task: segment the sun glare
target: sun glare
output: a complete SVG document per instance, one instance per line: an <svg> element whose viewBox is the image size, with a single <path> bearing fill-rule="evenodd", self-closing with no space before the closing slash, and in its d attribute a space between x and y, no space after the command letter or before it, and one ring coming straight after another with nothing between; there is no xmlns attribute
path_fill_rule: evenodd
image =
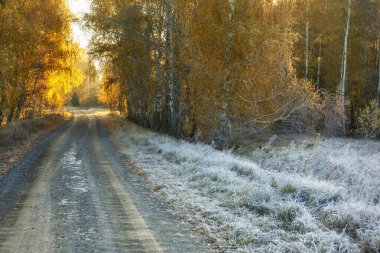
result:
<svg viewBox="0 0 380 253"><path fill-rule="evenodd" d="M75 22L76 23L72 23L73 35L75 40L80 43L80 46L85 49L87 49L89 44L90 36L89 32L84 29L79 23ZM84 14L90 12L90 1L88 0L68 0L68 3L69 7L73 14L77 15L80 18L82 18Z"/></svg>

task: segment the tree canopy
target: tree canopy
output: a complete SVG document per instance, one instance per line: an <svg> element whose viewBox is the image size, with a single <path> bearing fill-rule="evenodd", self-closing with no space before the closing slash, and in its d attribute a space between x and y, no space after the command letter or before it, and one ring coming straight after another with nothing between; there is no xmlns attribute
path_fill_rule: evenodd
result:
<svg viewBox="0 0 380 253"><path fill-rule="evenodd" d="M380 52L379 0L331 1L301 0L293 1L286 0L270 1L231 0L227 1L139 0L117 1L92 0L92 13L87 16L87 25L94 30L91 46L91 53L103 62L105 73L103 97L115 108L124 109L128 118L142 125L179 136L200 138L218 143L233 139L256 136L264 131L301 132L316 131L334 134L345 133L346 123L351 131L355 126L356 112L378 97Z"/></svg>
<svg viewBox="0 0 380 253"><path fill-rule="evenodd" d="M66 94L70 93L71 89L80 83L82 79L82 75L75 63L81 58L83 53L77 44L73 42L71 27L72 16L65 0L56 1L50 0L25 1L19 0L5 0L0 6L0 110L0 124L5 121L9 122L20 117L32 117L36 114L40 114L44 108L56 108L61 106L66 98Z"/></svg>

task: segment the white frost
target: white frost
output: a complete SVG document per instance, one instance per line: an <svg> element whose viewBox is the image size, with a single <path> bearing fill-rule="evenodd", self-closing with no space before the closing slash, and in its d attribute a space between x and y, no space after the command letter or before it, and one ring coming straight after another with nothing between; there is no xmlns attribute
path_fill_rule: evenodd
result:
<svg viewBox="0 0 380 253"><path fill-rule="evenodd" d="M228 152L217 151L206 145L200 144L192 144L150 132L126 123L127 131L123 129L115 134L115 139L125 142L123 151L146 173L150 182L161 196L172 203L189 220L196 223L228 251L255 252L281 252L285 251L304 252L357 252L367 248L376 250L380 249L380 226L379 185L380 143L374 142L332 139L313 146L291 144L288 148L254 151L251 157L244 158Z"/></svg>

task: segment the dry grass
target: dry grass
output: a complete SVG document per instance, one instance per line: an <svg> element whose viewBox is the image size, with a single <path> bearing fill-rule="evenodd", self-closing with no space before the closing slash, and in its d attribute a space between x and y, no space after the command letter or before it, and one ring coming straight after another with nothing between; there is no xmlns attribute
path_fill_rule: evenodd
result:
<svg viewBox="0 0 380 253"><path fill-rule="evenodd" d="M321 142L307 141L278 148L267 146L253 151L249 156L243 157L228 151L223 152L217 151L206 145L189 143L155 133L124 121L116 120L112 128L114 141L118 143L122 156L129 158L129 163L133 163L133 170L139 170L156 193L175 207L176 211L200 231L213 239L223 252L380 252L380 217L378 197L379 167L378 158L380 143L363 140L328 139Z"/></svg>
<svg viewBox="0 0 380 253"><path fill-rule="evenodd" d="M17 163L33 145L37 142L40 137L52 129L58 126L64 122L65 118L70 117L70 114L66 113L60 114L48 114L38 118L32 119L26 119L18 121L0 127L0 179L7 173L9 172L13 165Z"/></svg>

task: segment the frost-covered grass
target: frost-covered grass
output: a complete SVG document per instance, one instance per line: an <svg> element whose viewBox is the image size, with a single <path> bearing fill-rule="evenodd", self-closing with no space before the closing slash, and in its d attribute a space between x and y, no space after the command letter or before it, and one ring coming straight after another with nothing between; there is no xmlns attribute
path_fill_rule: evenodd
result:
<svg viewBox="0 0 380 253"><path fill-rule="evenodd" d="M275 149L257 149L252 152L250 157L262 167L278 171L296 173L305 176L310 176L321 180L328 181L336 185L341 185L345 187L348 196L352 201L363 202L370 205L378 205L380 196L380 142L368 140L340 139L333 138L324 140L318 144L310 143L310 141L304 141L299 143L291 142L288 146Z"/></svg>
<svg viewBox="0 0 380 253"><path fill-rule="evenodd" d="M380 143L342 140L329 140L317 146L294 145L276 150L253 150L251 157L242 157L227 151L223 152L217 151L206 145L194 144L157 134L118 120L114 137L122 146L122 152L126 155L142 170L157 193L175 206L191 222L203 230L226 251L241 252L378 252L380 248L380 207L378 199L380 178L379 157Z"/></svg>

